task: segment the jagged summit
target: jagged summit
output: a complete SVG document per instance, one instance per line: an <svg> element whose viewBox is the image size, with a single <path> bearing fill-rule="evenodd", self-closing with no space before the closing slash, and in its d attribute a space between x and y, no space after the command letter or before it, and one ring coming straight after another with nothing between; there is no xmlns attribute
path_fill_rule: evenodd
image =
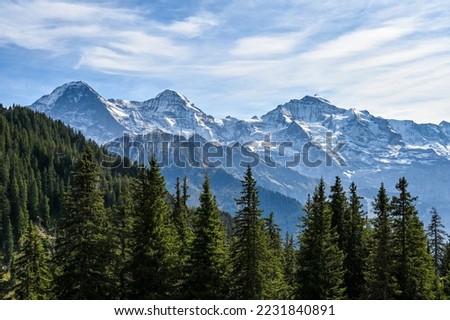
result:
<svg viewBox="0 0 450 320"><path fill-rule="evenodd" d="M330 101L325 98L318 95L319 94L314 94L313 96L311 95L305 95L301 100L305 102L308 101L312 101L316 100L321 102L326 103L331 105Z"/></svg>
<svg viewBox="0 0 450 320"><path fill-rule="evenodd" d="M90 86L85 82L81 80L76 80L78 81L71 81L63 85L62 87L76 87L80 88L85 87L90 89L93 90L91 86Z"/></svg>
<svg viewBox="0 0 450 320"><path fill-rule="evenodd" d="M425 125L407 121L388 120L373 116L367 111L339 108L326 99L317 95L307 95L300 99L293 99L277 107L263 116L245 120L228 117L224 119L218 119L208 115L198 108L185 96L173 90L167 89L152 98L142 102L117 99L106 100L87 84L82 81L73 81L60 86L34 103L31 108L48 114L67 123L80 130L89 137L100 142L104 142L125 131L136 134L145 134L158 129L170 134L200 135L207 139L222 141L236 141L245 142L250 139L258 139L266 134L275 134L279 139L290 140L309 139L321 140L328 130L357 146L362 147L370 141L379 150L386 148L402 148L404 144L419 145L435 150L450 157L450 147L446 144L450 139L450 124L444 120L440 125ZM389 155L393 151L385 151Z"/></svg>
<svg viewBox="0 0 450 320"><path fill-rule="evenodd" d="M163 99L169 99L177 100L175 99L188 100L184 96L173 90L169 89L166 89L160 93L156 96L156 98Z"/></svg>
<svg viewBox="0 0 450 320"><path fill-rule="evenodd" d="M197 113L204 114L204 112L196 107L188 98L181 94L175 91L167 89L157 95L156 97L143 102L142 107L145 112L151 111L154 112L167 112L172 113L175 115L180 112L184 112L184 111Z"/></svg>
<svg viewBox="0 0 450 320"><path fill-rule="evenodd" d="M68 104L79 103L88 103L96 100L100 100L100 95L91 87L83 81L72 81L54 89L51 93L42 97L33 103L31 107L38 111L45 112L53 107L58 104L60 106L64 106Z"/></svg>
<svg viewBox="0 0 450 320"><path fill-rule="evenodd" d="M286 103L280 106L261 117L267 121L276 122L287 124L295 120L299 120L309 122L321 122L331 115L344 113L347 110L336 107L327 100L320 97L316 97L307 95L301 99L293 99Z"/></svg>
<svg viewBox="0 0 450 320"><path fill-rule="evenodd" d="M30 108L47 114L51 117L62 121L76 129L86 134L86 136L100 143L104 143L121 135L123 131L123 127L116 121L112 114L107 101L102 97L91 87L83 81L72 81L57 88L48 95L43 96L30 106Z"/></svg>
<svg viewBox="0 0 450 320"><path fill-rule="evenodd" d="M93 88L83 81L74 81L67 83L55 89L50 95L68 95L73 94L78 96L87 95L93 95L97 97L101 97L100 96Z"/></svg>
<svg viewBox="0 0 450 320"><path fill-rule="evenodd" d="M450 123L444 120L439 124L418 124L412 121L391 120L373 116L367 111L339 108L320 96L308 95L300 99L292 99L262 116L249 119L237 119L231 116L221 119L208 115L194 105L189 99L173 90L164 90L155 97L142 102L117 99L106 100L87 84L81 81L74 81L59 87L29 106L33 109L47 113L50 117L60 120L80 131L88 137L102 144L123 136L124 132L136 138L162 136L175 138L179 134L192 141L209 141L225 147L223 157L238 154L241 149L229 147L234 145L248 146L256 153L261 161L254 172L261 186L305 202L304 196L315 186L310 182L322 177L330 184L337 175L357 183L365 199L374 196L381 180L388 186L394 186L399 176L407 176L419 188L411 191L421 199L422 210L428 210L431 204L443 210L450 210L447 197L437 197L436 189L447 190L450 170ZM222 170L239 179L245 167L241 165L241 159L245 163L249 160L244 153ZM262 162L266 161L268 142L274 145L270 149L270 156L274 162L274 167L265 166ZM331 157L336 150L347 165L336 165L336 159Z"/></svg>

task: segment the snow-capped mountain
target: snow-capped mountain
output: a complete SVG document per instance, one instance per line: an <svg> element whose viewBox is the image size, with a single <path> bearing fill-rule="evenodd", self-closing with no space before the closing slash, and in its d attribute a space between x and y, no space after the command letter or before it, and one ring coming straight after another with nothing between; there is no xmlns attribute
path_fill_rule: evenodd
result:
<svg viewBox="0 0 450 320"><path fill-rule="evenodd" d="M125 130L134 134L143 134L148 133L156 129L161 129L173 133L181 133L185 135L190 135L196 133L208 139L214 139L214 133L209 125L214 124L214 118L207 115L199 109L184 96L172 90L165 90L152 99L142 102L108 99L107 107L118 122L123 126Z"/></svg>
<svg viewBox="0 0 450 320"><path fill-rule="evenodd" d="M42 97L30 106L34 110L45 113L51 117L60 120L74 128L84 133L87 137L102 143L112 140L123 134L123 127L116 119L111 111L111 107L107 101L88 85L80 81L75 82L71 82L57 88L51 93Z"/></svg>
<svg viewBox="0 0 450 320"><path fill-rule="evenodd" d="M184 96L174 91L166 90L151 99L143 102L103 98L84 82L72 82L64 85L33 103L30 108L43 112L79 130L88 137L102 144L127 135L142 140L154 138L157 132L172 140L183 137L205 142L212 141L223 150L221 170L237 179L241 177L246 164L255 159L259 164L254 171L260 186L304 202L318 178L324 177L330 184L337 174L357 183L363 196L369 198L374 196L382 180L393 193L397 179L404 174L410 181L411 193L419 195L419 207L424 215L433 204L444 214L450 211L450 192L448 186L450 179L450 122L443 121L439 124L418 124L411 121L390 120L375 116L366 111L337 107L322 97L312 96L292 100L263 115L244 120L228 117L221 119L206 114ZM237 158L229 165L226 156L231 154ZM212 162L200 161L200 166L205 167ZM243 149L235 148L236 144L244 145ZM200 159L205 156L196 150Z"/></svg>

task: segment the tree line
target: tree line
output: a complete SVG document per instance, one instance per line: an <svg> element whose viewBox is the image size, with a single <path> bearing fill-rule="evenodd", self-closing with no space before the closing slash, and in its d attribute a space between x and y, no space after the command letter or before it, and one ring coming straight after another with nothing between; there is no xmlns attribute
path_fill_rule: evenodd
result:
<svg viewBox="0 0 450 320"><path fill-rule="evenodd" d="M3 162L0 178L1 252L0 297L7 299L442 299L450 297L450 246L437 210L433 208L431 224L425 230L415 207L416 198L409 193L407 180L403 176L396 185L397 195L390 197L382 183L373 202L374 217L369 218L363 208L354 183L345 191L339 176L328 191L324 180L320 181L302 209L298 233L282 235L271 213L265 219L259 207L259 196L251 168L247 168L242 180L241 196L236 201L238 209L229 226L226 222L211 191L209 179L206 173L197 207L188 207L189 187L187 178L177 180L174 194L169 194L155 157L149 167L123 172L100 168L101 149L74 131L39 114L17 107L13 109L0 109L0 149ZM12 135L22 139L11 139Z"/></svg>

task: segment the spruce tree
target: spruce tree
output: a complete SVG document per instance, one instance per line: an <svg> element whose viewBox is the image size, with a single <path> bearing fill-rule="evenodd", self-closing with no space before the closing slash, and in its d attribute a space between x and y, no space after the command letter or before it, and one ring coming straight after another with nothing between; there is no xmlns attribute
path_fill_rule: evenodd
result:
<svg viewBox="0 0 450 320"><path fill-rule="evenodd" d="M131 267L132 283L131 287L133 299L160 299L172 297L178 294L180 284L181 272L179 266L179 251L180 245L175 228L171 220L171 210L167 202L167 192L164 178L161 173L155 156L152 156L150 169L142 168L134 183L134 188L135 210L134 224L132 232L132 248Z"/></svg>
<svg viewBox="0 0 450 320"><path fill-rule="evenodd" d="M383 183L382 183L376 197L373 202L373 206L375 217L373 220L373 241L369 261L369 274L368 278L369 286L369 298L373 299L382 300L394 299L397 295L397 283L395 273L394 248L391 211L392 209L389 197Z"/></svg>
<svg viewBox="0 0 450 320"><path fill-rule="evenodd" d="M440 297L446 299L450 299L450 242L448 241L447 241L445 254L443 262L442 275L441 280L442 278L442 285L443 297Z"/></svg>
<svg viewBox="0 0 450 320"><path fill-rule="evenodd" d="M430 212L431 216L431 221L427 229L427 233L429 244L430 251L432 255L436 274L438 277L443 275L445 252L446 254L446 240L448 236L446 232L445 233L445 228L441 221L441 218L435 207L433 207Z"/></svg>
<svg viewBox="0 0 450 320"><path fill-rule="evenodd" d="M338 235L334 228L331 227L331 211L329 203L325 194L325 183L323 178L315 189L312 199L309 197L304 209L305 215L302 219L302 230L299 236L299 242L297 284L296 299L340 299L344 297L344 272L343 267L344 255L338 244Z"/></svg>
<svg viewBox="0 0 450 320"><path fill-rule="evenodd" d="M31 219L34 221L42 220L42 219L39 215L39 192L37 182L33 174L32 173L31 178L32 179L33 179L30 183L28 191L28 196L27 205L29 214Z"/></svg>
<svg viewBox="0 0 450 320"><path fill-rule="evenodd" d="M284 277L288 288L287 291L287 299L290 299L294 297L295 288L296 282L297 262L296 255L296 251L294 245L294 238L292 234L287 233L286 236L283 250L284 252Z"/></svg>
<svg viewBox="0 0 450 320"><path fill-rule="evenodd" d="M225 266L227 249L225 243L225 233L221 218L221 213L211 192L209 178L206 174L203 184L203 189L199 199L200 205L196 212L196 217L194 225L194 236L190 252L190 256L188 262L188 278L186 282L186 297L192 299L224 299L226 292L226 281L225 277L226 265Z"/></svg>
<svg viewBox="0 0 450 320"><path fill-rule="evenodd" d="M450 271L450 242L448 238L447 239L445 246L445 249L444 258L442 262L442 277L443 277L447 276Z"/></svg>
<svg viewBox="0 0 450 320"><path fill-rule="evenodd" d="M13 228L14 242L17 243L27 227L27 223L29 218L28 213L26 209L26 197L24 197L25 190L22 187L23 184L21 182L22 175L17 173L17 168L15 168L10 171L10 181L8 193L8 197L10 205L10 220Z"/></svg>
<svg viewBox="0 0 450 320"><path fill-rule="evenodd" d="M265 291L266 281L265 269L267 258L267 243L263 220L261 218L262 210L259 209L259 201L256 183L250 167L248 167L242 183L241 197L236 200L239 210L234 219L234 227L232 244L231 249L231 281L232 298L237 299L261 299Z"/></svg>
<svg viewBox="0 0 450 320"><path fill-rule="evenodd" d="M7 295L10 285L9 286L10 280L10 274L6 268L7 267L2 266L1 268L0 266L0 300L4 300L8 299L8 296Z"/></svg>
<svg viewBox="0 0 450 320"><path fill-rule="evenodd" d="M338 244L340 249L345 252L349 236L349 224L350 220L348 207L346 194L342 185L340 177L336 176L335 180L335 184L331 186L330 202L331 216L331 227L335 229L337 233L338 237Z"/></svg>
<svg viewBox="0 0 450 320"><path fill-rule="evenodd" d="M2 265L9 269L12 259L14 251L14 244L13 229L9 213L10 211L9 201L6 197L0 200L0 210L2 219L1 224L2 222L2 233L0 236L2 239L2 245L1 250L3 253Z"/></svg>
<svg viewBox="0 0 450 320"><path fill-rule="evenodd" d="M112 288L113 284L110 270L113 259L113 250L110 225L104 205L103 196L99 186L101 172L92 150L89 146L85 151L78 163L68 190L65 195L64 202L65 217L59 222L56 243L56 252L54 261L58 269L55 296L60 299L105 299L114 297Z"/></svg>
<svg viewBox="0 0 450 320"><path fill-rule="evenodd" d="M188 249L191 243L193 235L193 232L191 227L192 223L187 205L187 200L188 196L187 192L188 188L186 179L184 179L183 184L183 191L181 188L180 180L177 176L175 188L175 201L173 209L172 220L174 224L180 240L182 246L181 251L182 257L186 257Z"/></svg>
<svg viewBox="0 0 450 320"><path fill-rule="evenodd" d="M187 177L185 176L183 179L182 191L182 195L181 197L182 201L182 205L187 208L189 208L188 207L187 203L190 196L188 192L188 188L189 189Z"/></svg>
<svg viewBox="0 0 450 320"><path fill-rule="evenodd" d="M431 256L428 252L426 235L423 227L423 223L419 220L418 214L414 204L416 197L412 197L407 190L408 184L406 178L402 177L396 185L399 195L392 198L393 215L394 219L393 228L395 236L395 244L397 252L397 279L399 286L400 293L399 298L404 299L427 299L432 298L432 289L434 281L434 273Z"/></svg>
<svg viewBox="0 0 450 320"><path fill-rule="evenodd" d="M263 298L272 299L286 299L289 295L288 286L285 279L284 270L285 265L283 247L280 233L281 231L277 224L275 224L273 211L265 220L265 229L267 234L268 248L266 264L266 275L267 281Z"/></svg>
<svg viewBox="0 0 450 320"><path fill-rule="evenodd" d="M133 226L133 200L130 193L130 184L125 181L120 190L119 202L113 209L114 218L113 225L113 232L115 240L115 253L116 257L115 262L115 273L117 284L117 297L121 299L129 298L131 294L130 292L131 280L130 266L132 253L131 242L131 234Z"/></svg>
<svg viewBox="0 0 450 320"><path fill-rule="evenodd" d="M51 272L49 247L42 231L30 221L28 225L28 230L22 237L19 244L19 249L14 260L12 271L14 281L11 294L15 299L26 300L43 300L51 298L51 292L52 276Z"/></svg>
<svg viewBox="0 0 450 320"><path fill-rule="evenodd" d="M367 291L366 278L368 253L367 242L367 235L365 213L362 209L361 198L357 193L357 188L356 183L352 182L349 189L350 193L349 192L348 219L349 217L347 232L348 232L347 241L345 248L345 257L344 262L346 295L348 299L360 299L364 298Z"/></svg>

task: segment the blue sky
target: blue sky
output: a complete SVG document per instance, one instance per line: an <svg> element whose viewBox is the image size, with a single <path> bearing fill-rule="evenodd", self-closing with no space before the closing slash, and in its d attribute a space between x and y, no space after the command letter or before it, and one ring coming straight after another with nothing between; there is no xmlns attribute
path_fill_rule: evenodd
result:
<svg viewBox="0 0 450 320"><path fill-rule="evenodd" d="M319 94L338 106L368 110L375 115L391 118L439 123L450 118L450 0L369 1L353 0L344 1L260 0L238 1L195 0L175 1L132 1L2 0L0 6L0 102L6 105L14 103L29 104L63 83L74 80L84 80L106 98L145 100L168 88L181 92L207 113L221 117L228 115L244 118L263 114L280 104L305 95Z"/></svg>

